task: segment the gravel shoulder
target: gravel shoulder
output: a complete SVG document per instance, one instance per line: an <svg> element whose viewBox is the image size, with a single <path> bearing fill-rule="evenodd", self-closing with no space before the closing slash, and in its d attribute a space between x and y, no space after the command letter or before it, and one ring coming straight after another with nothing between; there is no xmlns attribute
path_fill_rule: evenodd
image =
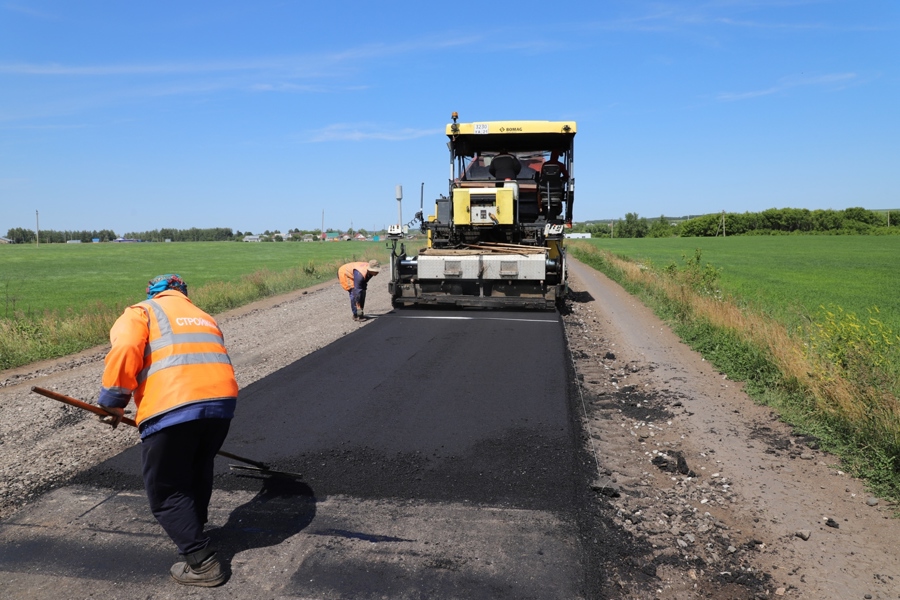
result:
<svg viewBox="0 0 900 600"><path fill-rule="evenodd" d="M31 392L31 386L38 386L95 404L99 392L104 358L109 349L107 344L72 356L0 372L0 520L45 492L64 483L73 476L139 442L137 430L123 425L113 431L98 422L95 416L82 410L59 403ZM366 324L352 321L347 294L335 281L255 303L217 316L234 366L239 385L243 388ZM367 310L371 315L391 310L386 284L374 279L367 300Z"/></svg>
<svg viewBox="0 0 900 600"><path fill-rule="evenodd" d="M570 349L580 381L590 446L598 461L597 494L606 497L620 527L647 548L644 564L651 564L657 578L645 586L634 578L621 584L622 598L749 598L778 596L809 599L900 598L900 561L895 550L900 534L900 522L892 516L896 508L869 496L861 482L841 472L837 459L817 449L814 441L795 435L767 407L756 405L746 393L678 339L652 312L601 274L571 260L572 309L565 319Z"/></svg>
<svg viewBox="0 0 900 600"><path fill-rule="evenodd" d="M818 599L900 598L900 561L894 549L900 534L900 522L891 515L896 508L870 499L861 483L841 472L834 458L816 449L814 442L795 435L768 409L754 404L743 391L683 344L651 312L603 276L571 260L571 300L563 317L581 392L586 443L597 462L596 496L598 508L615 527L604 535L615 536L637 549L633 560L609 567L609 578L618 598L749 598L778 597ZM42 386L86 401L96 401L106 348L102 346L77 355L0 373L0 519L5 518L43 493L138 442L136 430L123 426L112 432L91 415L31 393L31 386ZM346 293L335 283L329 283L261 302L218 316L242 388L365 325L351 321ZM374 280L366 307L372 315L391 311L386 282Z"/></svg>

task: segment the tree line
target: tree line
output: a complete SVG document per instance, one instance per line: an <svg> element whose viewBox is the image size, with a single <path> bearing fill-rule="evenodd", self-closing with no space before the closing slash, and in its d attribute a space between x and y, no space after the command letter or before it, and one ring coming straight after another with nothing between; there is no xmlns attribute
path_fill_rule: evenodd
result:
<svg viewBox="0 0 900 600"><path fill-rule="evenodd" d="M38 240L41 243L65 243L69 241L80 241L84 243L89 243L96 238L102 242L114 240L118 237L115 232L111 230L66 230L62 231L52 230L39 230L39 239L34 230L22 228L12 228L7 231L6 238L15 243L33 243Z"/></svg>
<svg viewBox="0 0 900 600"><path fill-rule="evenodd" d="M900 234L900 211L874 211L857 207L842 210L822 209L770 209L757 213L718 213L683 219L668 218L664 216L654 219L641 218L637 213L627 213L624 219L612 221L592 221L573 224L572 232L590 233L594 237L617 237L628 238L659 237L712 237L722 235L835 234L873 235L888 234ZM195 228L185 229L164 228L140 232L128 232L122 237L147 241L162 242L168 240L175 242L200 241L240 241L252 232L234 231L230 228ZM105 243L119 238L113 230L72 231L40 230L40 243L65 243L74 239L88 244L95 239ZM36 238L34 229L10 228L6 236L12 243L34 243ZM291 240L299 241L304 233L312 234L316 240L321 231L290 229ZM285 241L283 237L267 230L261 236L267 241ZM367 234L366 230L360 228L359 233Z"/></svg>
<svg viewBox="0 0 900 600"><path fill-rule="evenodd" d="M186 229L164 228L145 231L126 232L122 237L126 239L150 242L162 242L227 241L243 241L244 237L254 233L248 231L244 232L221 227L217 228L192 228ZM113 241L120 238L113 230L74 231L40 230L38 243L64 243L75 240L90 244L95 239L104 242ZM258 235L265 241L300 241L305 234L313 235L314 239L319 239L321 230L302 230L294 228L289 230L291 237L268 230ZM14 243L34 243L36 239L35 230L16 227L9 229L5 237ZM359 233L367 234L366 230L360 228ZM351 235L355 232L351 229L347 232ZM334 232L330 227L326 232Z"/></svg>
<svg viewBox="0 0 900 600"><path fill-rule="evenodd" d="M231 228L226 228L218 227L216 228L192 228L186 229L164 228L138 232L126 232L124 237L128 239L135 239L146 241L163 242L167 240L174 242L205 241L230 241L234 240L236 236Z"/></svg>
<svg viewBox="0 0 900 600"><path fill-rule="evenodd" d="M857 207L842 210L822 209L770 209L757 213L719 213L678 220L661 216L657 219L640 218L637 213L627 213L624 220L582 223L573 225L573 232L591 233L592 237L615 237L632 238L655 237L708 237L738 235L821 234L836 235L867 235L900 234L900 211L874 211Z"/></svg>

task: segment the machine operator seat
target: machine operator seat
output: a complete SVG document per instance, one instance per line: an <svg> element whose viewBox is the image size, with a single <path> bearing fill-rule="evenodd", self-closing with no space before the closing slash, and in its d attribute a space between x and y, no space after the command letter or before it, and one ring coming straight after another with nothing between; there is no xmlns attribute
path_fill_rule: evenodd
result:
<svg viewBox="0 0 900 600"><path fill-rule="evenodd" d="M556 218L561 214L563 197L564 179L560 165L555 163L546 162L542 165L540 175L538 188L540 197L541 210L546 213L548 218Z"/></svg>
<svg viewBox="0 0 900 600"><path fill-rule="evenodd" d="M491 160L489 171L497 180L504 180L508 179L515 180L521 170L521 163L515 156L502 152Z"/></svg>

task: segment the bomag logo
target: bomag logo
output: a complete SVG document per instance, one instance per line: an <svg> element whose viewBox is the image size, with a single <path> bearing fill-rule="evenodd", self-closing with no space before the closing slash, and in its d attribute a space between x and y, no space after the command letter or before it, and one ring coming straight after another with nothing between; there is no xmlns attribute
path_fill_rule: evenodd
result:
<svg viewBox="0 0 900 600"><path fill-rule="evenodd" d="M499 132L522 132L524 128L520 127L501 127Z"/></svg>

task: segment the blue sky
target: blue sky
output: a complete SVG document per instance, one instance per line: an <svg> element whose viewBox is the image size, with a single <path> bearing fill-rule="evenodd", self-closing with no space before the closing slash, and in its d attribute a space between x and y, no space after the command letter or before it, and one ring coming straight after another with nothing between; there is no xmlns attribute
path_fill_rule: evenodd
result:
<svg viewBox="0 0 900 600"><path fill-rule="evenodd" d="M463 121L526 119L577 121L575 221L621 217L628 211L644 217L764 210L770 208L900 208L900 3L895 0L720 0L698 1L587 0L571 2L449 3L384 1L127 1L0 0L0 235L12 227L33 227L39 210L41 229L114 229L118 234L164 227L228 227L244 231L303 229L325 228L380 228L397 220L396 185L404 185L404 221L418 209L422 183L427 207L447 188L448 160L444 127L455 110Z"/></svg>

